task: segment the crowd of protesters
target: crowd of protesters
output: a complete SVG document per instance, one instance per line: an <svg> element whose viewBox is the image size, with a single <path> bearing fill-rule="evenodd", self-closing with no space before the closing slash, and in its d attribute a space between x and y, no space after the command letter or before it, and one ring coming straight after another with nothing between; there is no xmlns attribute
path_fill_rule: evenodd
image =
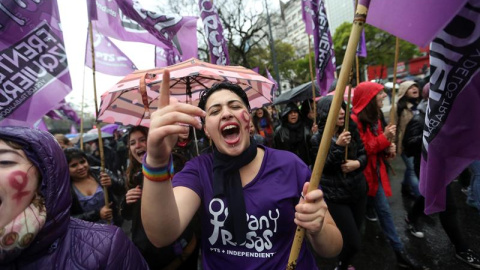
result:
<svg viewBox="0 0 480 270"><path fill-rule="evenodd" d="M22 128L8 128L0 130L0 188L8 191L9 183L18 183L15 208L1 192L1 206L14 209L0 216L0 269L27 269L55 265L60 268L116 269L222 269L232 266L236 269L285 269L296 225L304 228L312 249L303 244L298 261L298 269L316 269L315 256L337 257L336 269L353 269L354 256L362 249L362 228L366 214L369 220L377 220L396 256L399 267L414 269L428 269L429 265L421 265L402 243L395 227L387 197L392 195L388 166L390 161L400 155L406 167L401 194L413 199L405 219L409 233L418 238L426 237L419 229L419 218L423 213L424 200L418 189L422 132L429 87L413 81L400 83L396 121L386 124L381 110L386 93L380 83L364 82L357 85L350 109L344 102L339 110L329 150L318 189L307 193L312 168L322 139L333 98L329 96L320 98L314 111L313 100L251 110L247 97L241 88L233 84L223 83L206 90L201 96L199 107L168 104L168 94L160 98L159 111L153 114L151 128L139 126L129 127L125 133L117 130L114 137L103 141L104 169L101 160L98 140L83 145L73 144L62 134L50 135L44 132ZM451 188L447 187L446 211L440 213L441 225L454 246L456 258L475 268L480 268L480 260L464 238L456 216L456 205L451 196ZM480 168L478 160L470 165L471 179L466 191L468 195L468 204L480 210ZM345 128L347 110L351 110L349 128ZM81 254L96 254L83 260ZM76 252L69 252L67 246L75 248ZM201 125L193 116L201 117Z"/></svg>

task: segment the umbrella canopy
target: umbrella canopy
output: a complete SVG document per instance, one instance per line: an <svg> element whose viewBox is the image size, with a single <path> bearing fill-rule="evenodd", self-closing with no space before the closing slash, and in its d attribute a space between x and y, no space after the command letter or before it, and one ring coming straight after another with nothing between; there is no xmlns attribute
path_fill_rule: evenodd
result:
<svg viewBox="0 0 480 270"><path fill-rule="evenodd" d="M348 99L348 84L346 88L345 87L344 96L344 101L347 101ZM351 100L353 100L355 90L356 89L352 87L351 90ZM335 91L332 91L327 94L328 95L334 95L335 93Z"/></svg>
<svg viewBox="0 0 480 270"><path fill-rule="evenodd" d="M312 99L312 82L310 81L294 88L289 91L283 93L274 99L273 105L285 104L291 102L296 102L303 101L307 99ZM320 96L319 88L317 83L315 81L315 94L317 97Z"/></svg>
<svg viewBox="0 0 480 270"><path fill-rule="evenodd" d="M231 82L237 84L245 90L249 99L252 108L258 108L271 103L271 91L274 86L273 82L251 70L240 66L221 66L201 61L194 58L165 68L137 71L126 76L108 91L103 94L98 119L103 122L127 125L138 125L149 126L151 112L157 109L157 104L163 73L166 68L170 71L170 95L182 102L197 104L200 92L216 83L225 82Z"/></svg>
<svg viewBox="0 0 480 270"><path fill-rule="evenodd" d="M83 136L83 142L85 143L97 140L98 138L98 132L96 133L84 133ZM102 132L101 135L102 135L102 139L108 138L112 138L113 136L113 135L108 133Z"/></svg>
<svg viewBox="0 0 480 270"><path fill-rule="evenodd" d="M108 124L104 126L101 129L101 131L106 133L113 134L119 127L119 125L117 124Z"/></svg>

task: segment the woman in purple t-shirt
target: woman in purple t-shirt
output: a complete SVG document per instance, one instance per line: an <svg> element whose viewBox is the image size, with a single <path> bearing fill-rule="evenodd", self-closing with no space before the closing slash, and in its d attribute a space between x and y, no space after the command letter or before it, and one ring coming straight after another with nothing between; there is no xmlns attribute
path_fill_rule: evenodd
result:
<svg viewBox="0 0 480 270"><path fill-rule="evenodd" d="M342 246L342 237L327 208L321 190L313 190L300 199L300 193L307 193L310 171L300 159L289 152L258 146L249 137L250 109L246 93L237 85L223 82L203 92L198 107L169 100L169 72L165 71L159 98L159 109L152 114L146 154L143 161L143 173L145 177L142 204L142 221L148 237L155 246L164 246L170 244L180 235L197 210L201 210L202 226L202 261L204 269L276 269L285 268L297 225L306 229L306 235L313 248L320 256L331 257L339 253ZM171 153L179 133L185 132L186 124L202 128L196 117L201 117L205 134L213 141L213 151L202 155L188 162L183 170L173 177ZM297 269L316 269L315 259L304 243L297 261Z"/></svg>

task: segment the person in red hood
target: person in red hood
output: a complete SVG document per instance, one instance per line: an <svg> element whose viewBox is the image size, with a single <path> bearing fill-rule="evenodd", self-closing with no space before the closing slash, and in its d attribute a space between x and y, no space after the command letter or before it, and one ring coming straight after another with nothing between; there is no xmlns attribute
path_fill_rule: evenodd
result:
<svg viewBox="0 0 480 270"><path fill-rule="evenodd" d="M353 105L351 117L356 123L367 154L368 163L364 171L363 171L369 187L368 195L373 202L381 227L395 252L399 266L416 269L423 269L424 267L420 265L405 252L404 246L399 237L395 227L387 199L392 193L386 168L385 161L386 157L395 157L396 151L395 143L391 143L396 133L396 125L389 125L383 128L380 119L381 109L383 106L383 99L387 96L382 85L371 82L362 82L357 87L352 102Z"/></svg>

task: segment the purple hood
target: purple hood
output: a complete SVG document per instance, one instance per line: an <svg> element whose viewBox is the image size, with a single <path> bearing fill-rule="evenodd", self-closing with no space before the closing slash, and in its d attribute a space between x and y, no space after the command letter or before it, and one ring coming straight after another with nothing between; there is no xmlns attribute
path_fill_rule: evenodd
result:
<svg viewBox="0 0 480 270"><path fill-rule="evenodd" d="M21 256L33 256L49 248L52 243L66 232L70 218L71 195L70 194L70 183L68 165L64 154L56 140L50 133L38 130L22 127L2 127L0 130L0 139L6 139L17 143L23 146L24 150L28 157L40 171L42 177L41 186L41 193L45 200L47 215L46 223L36 237L33 243L23 252Z"/></svg>

